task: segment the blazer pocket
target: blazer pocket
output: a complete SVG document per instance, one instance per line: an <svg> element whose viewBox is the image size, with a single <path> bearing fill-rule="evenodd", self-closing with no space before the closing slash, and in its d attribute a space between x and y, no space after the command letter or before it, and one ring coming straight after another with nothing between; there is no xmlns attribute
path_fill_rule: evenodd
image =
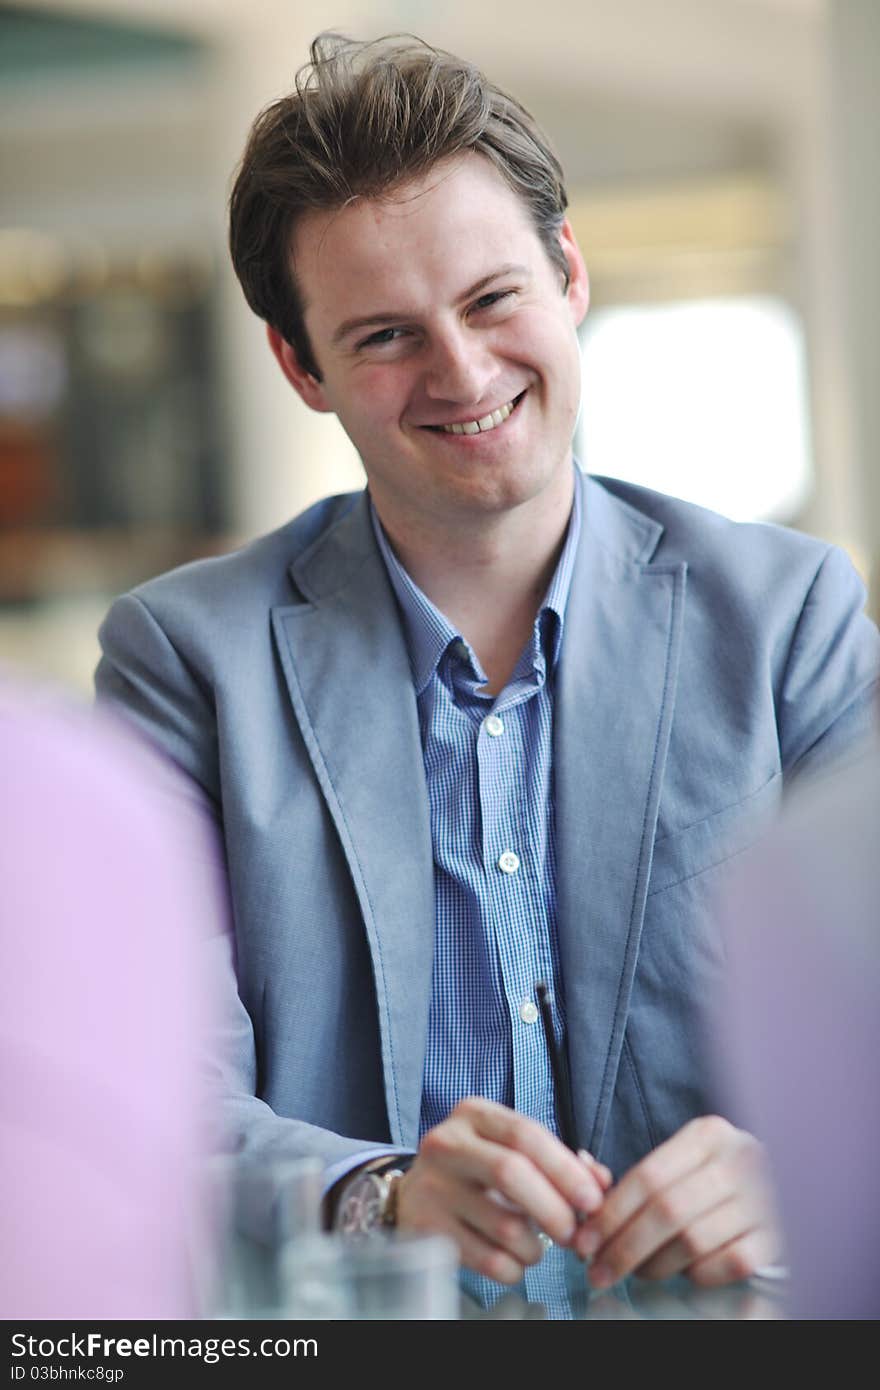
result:
<svg viewBox="0 0 880 1390"><path fill-rule="evenodd" d="M761 787L741 800L714 813L705 819L664 837L655 844L648 893L649 897L698 875L722 863L743 851L758 839L778 809L782 793L782 774L778 771Z"/></svg>

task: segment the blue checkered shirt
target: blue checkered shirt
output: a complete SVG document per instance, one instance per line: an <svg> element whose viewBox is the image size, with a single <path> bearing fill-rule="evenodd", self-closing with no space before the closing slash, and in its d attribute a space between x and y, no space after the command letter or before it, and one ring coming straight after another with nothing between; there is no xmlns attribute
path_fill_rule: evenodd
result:
<svg viewBox="0 0 880 1390"><path fill-rule="evenodd" d="M430 810L435 884L435 948L420 1122L421 1135L443 1120L461 1098L477 1094L516 1109L558 1133L552 1074L534 988L541 979L550 986L557 1039L564 1039L565 1015L556 926L556 868L553 786L553 687L563 635L565 610L580 533L580 497L578 485L562 552L528 641L505 688L496 696L485 693L487 677L469 644L410 578L393 552L373 511L375 532L402 615L417 701ZM536 1271L527 1272L526 1283L530 1297L541 1297Z"/></svg>

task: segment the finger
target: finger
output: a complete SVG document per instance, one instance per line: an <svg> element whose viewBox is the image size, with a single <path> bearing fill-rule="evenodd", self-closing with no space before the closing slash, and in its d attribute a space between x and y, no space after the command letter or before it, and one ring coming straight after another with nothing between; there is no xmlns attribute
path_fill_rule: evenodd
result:
<svg viewBox="0 0 880 1390"><path fill-rule="evenodd" d="M496 1200L496 1194L476 1188L462 1189L455 1213L466 1225L485 1239L489 1244L500 1248L510 1255L522 1266L535 1264L543 1257L544 1248L532 1224L518 1211L504 1201Z"/></svg>
<svg viewBox="0 0 880 1390"><path fill-rule="evenodd" d="M689 1123L632 1168L605 1196L601 1207L579 1232L574 1247L583 1258L590 1258L622 1232L640 1210L683 1179L706 1165L711 1155L719 1149L734 1144L738 1131L719 1117L703 1117ZM638 1252L643 1261L657 1248L656 1244ZM729 1194L725 1190L716 1194L714 1201L702 1205L715 1205Z"/></svg>
<svg viewBox="0 0 880 1390"><path fill-rule="evenodd" d="M710 1186L714 1187L715 1174L705 1169L664 1193L641 1209L625 1227L603 1246L597 1249L588 1275L591 1286L597 1288L606 1287L637 1271L641 1274L652 1260L665 1251L670 1275L681 1271L688 1264L686 1238L697 1226L704 1213L703 1203L715 1201L703 1180L704 1172L710 1177ZM729 1229L728 1238L739 1232ZM579 1245L583 1239L579 1232L576 1239Z"/></svg>
<svg viewBox="0 0 880 1390"><path fill-rule="evenodd" d="M419 1154L473 1184L498 1190L559 1243L568 1244L575 1231L575 1211L586 1212L596 1209L603 1199L602 1190L594 1174L550 1132L528 1118L492 1102L474 1097L457 1105L450 1118L423 1137Z"/></svg>
<svg viewBox="0 0 880 1390"><path fill-rule="evenodd" d="M661 1264L669 1276L687 1267L690 1263L762 1223L767 1213L763 1180L751 1158L760 1148L750 1137L731 1130L732 1137L706 1161L667 1186L651 1192L632 1218L603 1243L601 1230L580 1230L576 1239L576 1249L595 1258L589 1281L598 1288L638 1270L642 1272L664 1250ZM592 1224L598 1226L604 1219L604 1210Z"/></svg>
<svg viewBox="0 0 880 1390"><path fill-rule="evenodd" d="M585 1149L580 1149L577 1156L589 1167L596 1177L603 1191L607 1191L613 1183L613 1176L610 1169L599 1161Z"/></svg>
<svg viewBox="0 0 880 1390"><path fill-rule="evenodd" d="M763 1265L773 1262L779 1256L779 1242L777 1234L772 1227L762 1226L739 1237L726 1246L692 1265L686 1273L700 1287L713 1287L750 1278Z"/></svg>
<svg viewBox="0 0 880 1390"><path fill-rule="evenodd" d="M452 1222L447 1233L457 1242L461 1262L465 1267L494 1281L508 1285L519 1284L524 1276L524 1266L511 1253L488 1240L479 1232L460 1222Z"/></svg>
<svg viewBox="0 0 880 1390"><path fill-rule="evenodd" d="M482 1136L528 1157L553 1184L575 1209L587 1213L595 1210L602 1204L603 1187L593 1158L587 1165L547 1128L507 1107L478 1097L472 1097L460 1103L456 1110L463 1112Z"/></svg>
<svg viewBox="0 0 880 1390"><path fill-rule="evenodd" d="M536 1262L543 1254L541 1243L520 1214L511 1208L495 1206L494 1212L482 1210L493 1206L490 1195L475 1189L470 1191L460 1182L446 1175L423 1169L418 1159L403 1180L398 1201L398 1227L409 1233L438 1233L450 1236L457 1243L461 1264L500 1283L515 1284L523 1278L524 1265ZM471 1225L466 1215L474 1215L482 1227ZM499 1239L493 1239L489 1232L494 1232Z"/></svg>
<svg viewBox="0 0 880 1390"><path fill-rule="evenodd" d="M751 1223L739 1200L732 1198L702 1216L682 1226L677 1236L635 1269L640 1277L647 1279L664 1279L687 1270L732 1243L751 1229Z"/></svg>

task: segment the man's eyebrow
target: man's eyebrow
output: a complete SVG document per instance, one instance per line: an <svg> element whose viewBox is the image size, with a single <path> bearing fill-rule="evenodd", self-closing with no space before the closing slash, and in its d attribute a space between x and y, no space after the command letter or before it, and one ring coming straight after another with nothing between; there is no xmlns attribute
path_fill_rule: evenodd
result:
<svg viewBox="0 0 880 1390"><path fill-rule="evenodd" d="M380 325L389 326L412 321L413 315L390 310L388 311L377 311L371 314L346 320L333 332L332 345L337 345L354 330ZM531 274L528 267L520 264L508 264L500 267L478 281L463 292L459 298L460 303L478 294L495 280L513 274L523 276Z"/></svg>

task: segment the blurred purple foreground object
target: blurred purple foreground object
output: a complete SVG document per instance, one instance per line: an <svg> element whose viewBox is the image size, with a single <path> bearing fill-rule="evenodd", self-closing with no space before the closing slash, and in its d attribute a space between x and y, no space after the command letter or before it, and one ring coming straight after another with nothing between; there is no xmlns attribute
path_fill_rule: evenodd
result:
<svg viewBox="0 0 880 1390"><path fill-rule="evenodd" d="M175 772L114 724L39 693L5 685L0 692L0 1195L0 1316L7 1319L178 1318L193 1312L188 1264L193 1170L202 1117L195 1057L204 1013L194 965L196 938L216 926L214 845L207 826L179 788Z"/></svg>
<svg viewBox="0 0 880 1390"><path fill-rule="evenodd" d="M808 789L757 853L740 867L726 907L729 954L718 1047L718 1063L728 1082L739 1121L766 1141L775 1171L792 1275L789 1314L796 1319L876 1319L880 1314L880 860L880 755L877 751L860 764Z"/></svg>

